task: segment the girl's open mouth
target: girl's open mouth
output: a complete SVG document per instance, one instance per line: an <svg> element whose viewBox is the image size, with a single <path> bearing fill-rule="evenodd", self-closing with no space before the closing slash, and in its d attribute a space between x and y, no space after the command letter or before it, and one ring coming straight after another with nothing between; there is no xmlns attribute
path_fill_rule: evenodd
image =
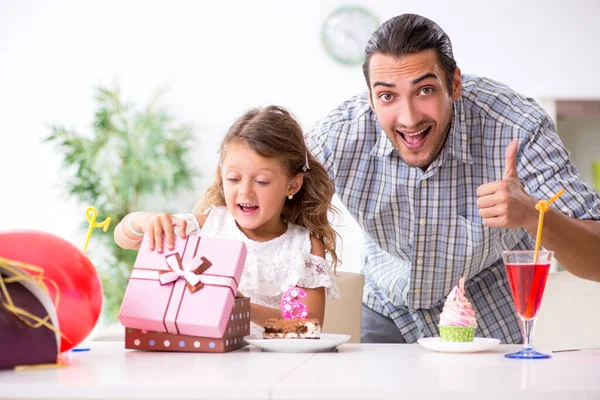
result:
<svg viewBox="0 0 600 400"><path fill-rule="evenodd" d="M248 215L253 213L258 210L259 207L256 205L243 203L239 203L241 204L238 204L238 208L242 211L241 212Z"/></svg>

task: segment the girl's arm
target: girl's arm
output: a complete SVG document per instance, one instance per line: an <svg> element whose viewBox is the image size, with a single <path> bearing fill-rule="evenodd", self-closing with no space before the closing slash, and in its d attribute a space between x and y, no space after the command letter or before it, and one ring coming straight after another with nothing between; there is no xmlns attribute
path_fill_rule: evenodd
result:
<svg viewBox="0 0 600 400"><path fill-rule="evenodd" d="M123 218L114 230L114 242L120 247L124 249L133 249L138 250L144 235L144 233L141 229L135 217L143 213L130 213Z"/></svg>
<svg viewBox="0 0 600 400"><path fill-rule="evenodd" d="M114 239L117 245L124 249L139 249L143 237L148 233L148 242L150 250L155 250L161 254L163 250L163 233L166 240L166 245L169 250L174 249L174 229L178 228L179 235L183 238L186 238L187 220L165 213L137 212L126 215L114 230ZM200 215L195 217L201 228L206 219L206 215Z"/></svg>
<svg viewBox="0 0 600 400"><path fill-rule="evenodd" d="M323 327L325 308L325 301L326 295L324 287L319 287L317 288L304 288L307 294L306 298L300 300L307 306L309 313L309 318L317 318ZM268 319L273 318L281 318L281 314L279 309L272 308L252 303L251 304L251 321L260 326L263 327ZM311 236L311 254L325 258L324 244L321 240Z"/></svg>

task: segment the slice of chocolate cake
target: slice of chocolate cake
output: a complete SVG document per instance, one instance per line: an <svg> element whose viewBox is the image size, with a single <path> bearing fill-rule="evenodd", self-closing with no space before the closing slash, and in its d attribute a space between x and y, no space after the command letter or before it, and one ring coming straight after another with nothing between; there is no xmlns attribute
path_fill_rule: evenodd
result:
<svg viewBox="0 0 600 400"><path fill-rule="evenodd" d="M263 338L266 339L319 339L320 337L321 327L318 319L314 318L302 319L289 319L271 318L265 323Z"/></svg>

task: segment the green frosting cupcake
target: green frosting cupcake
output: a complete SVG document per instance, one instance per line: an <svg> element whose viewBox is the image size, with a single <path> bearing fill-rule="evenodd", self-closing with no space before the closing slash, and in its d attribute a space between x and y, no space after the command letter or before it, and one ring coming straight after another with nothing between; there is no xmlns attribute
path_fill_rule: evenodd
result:
<svg viewBox="0 0 600 400"><path fill-rule="evenodd" d="M476 328L475 326L449 326L439 325L440 335L441 340L445 342L472 342L474 339Z"/></svg>

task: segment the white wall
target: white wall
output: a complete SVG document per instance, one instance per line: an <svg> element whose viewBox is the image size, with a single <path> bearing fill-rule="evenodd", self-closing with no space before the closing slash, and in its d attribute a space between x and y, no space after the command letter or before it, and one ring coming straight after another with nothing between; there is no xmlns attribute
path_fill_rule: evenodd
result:
<svg viewBox="0 0 600 400"><path fill-rule="evenodd" d="M93 112L92 94L94 84L119 81L128 99L143 103L161 83L172 87L165 100L179 119L196 125L199 145L195 161L205 175L197 182L198 195L208 184L216 161L216 146L221 135L239 114L251 106L277 104L290 108L306 129L341 101L365 87L360 67L344 67L330 60L321 47L319 33L326 15L345 2L332 0L307 2L265 1L218 1L210 2L152 1L33 1L3 0L0 6L0 229L27 228L53 232L81 246L85 235L79 228L85 206L66 199L60 190L59 156L39 140L49 133L47 123L62 122L83 132L88 128ZM490 76L534 97L600 97L600 80L595 79L600 63L597 40L600 35L600 2L580 0L562 2L509 0L504 2L390 1L363 1L382 21L402 12L418 12L438 22L453 39L456 59L464 72ZM346 242L341 257L348 262L346 269L357 270L350 262L359 258L361 238L355 223L347 216L340 230ZM189 209L197 196L181 199L176 208Z"/></svg>

